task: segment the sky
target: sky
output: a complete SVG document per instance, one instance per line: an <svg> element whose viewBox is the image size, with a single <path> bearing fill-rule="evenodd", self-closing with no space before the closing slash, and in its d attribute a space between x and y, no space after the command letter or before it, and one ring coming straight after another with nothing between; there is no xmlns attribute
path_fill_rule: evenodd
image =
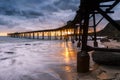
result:
<svg viewBox="0 0 120 80"><path fill-rule="evenodd" d="M26 31L39 30L55 28L60 27L66 24L66 22L73 19L76 13L76 11L78 8L80 1L78 0L0 0L0 32L15 32Z"/></svg>
<svg viewBox="0 0 120 80"><path fill-rule="evenodd" d="M80 2L80 0L0 0L0 33L18 32L25 31L42 30L47 29L51 29L60 27L66 24L67 21L72 20L75 16L79 6ZM114 15L110 15L115 19L120 19L120 17L118 16L120 12L120 6L118 5L114 10L116 11Z"/></svg>

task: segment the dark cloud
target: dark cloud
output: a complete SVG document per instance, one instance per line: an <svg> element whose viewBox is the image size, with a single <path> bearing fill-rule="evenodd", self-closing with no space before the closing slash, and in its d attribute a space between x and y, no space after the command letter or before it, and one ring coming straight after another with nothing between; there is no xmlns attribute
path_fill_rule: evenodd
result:
<svg viewBox="0 0 120 80"><path fill-rule="evenodd" d="M76 11L78 6L80 2L79 0L59 0L55 2L54 5L55 5L61 9L65 10L69 9L73 9L71 10Z"/></svg>
<svg viewBox="0 0 120 80"><path fill-rule="evenodd" d="M20 14L22 16L24 16L28 18L36 18L40 16L44 16L45 15L41 12L33 11L21 11Z"/></svg>
<svg viewBox="0 0 120 80"><path fill-rule="evenodd" d="M77 8L79 4L79 0L18 0L20 1L16 0L0 0L0 13L6 15L17 15L28 16L26 17L31 16L35 17L38 16L43 16L43 14L47 12L47 13L51 12L55 12L59 10L66 10L70 9L76 11Z"/></svg>
<svg viewBox="0 0 120 80"><path fill-rule="evenodd" d="M41 12L36 11L32 10L23 10L19 11L14 9L8 9L0 8L0 14L4 15L13 16L23 16L29 18L35 18L40 16L44 16L45 15Z"/></svg>
<svg viewBox="0 0 120 80"><path fill-rule="evenodd" d="M4 26L5 28L5 25L8 29L11 28L15 27L16 25L20 25L18 23L14 23L14 22L7 20L2 19L4 18L0 18L0 25Z"/></svg>
<svg viewBox="0 0 120 80"><path fill-rule="evenodd" d="M4 20L0 18L0 25L8 25L9 23L9 22Z"/></svg>
<svg viewBox="0 0 120 80"><path fill-rule="evenodd" d="M47 5L42 7L42 9L46 11L47 12L54 12L58 11L58 7L53 5L52 6L49 4Z"/></svg>
<svg viewBox="0 0 120 80"><path fill-rule="evenodd" d="M18 31L36 30L41 29L54 28L63 26L66 22L73 19L75 15L77 10L78 10L80 2L80 0L0 0L0 27L5 27L0 29L2 30L2 29L7 31L7 29L11 30L12 31ZM118 7L114 9L117 11L120 7L120 6L117 6ZM111 16L116 17L119 18L116 16L120 13L116 13L117 15L113 15ZM119 10L118 12L120 12Z"/></svg>

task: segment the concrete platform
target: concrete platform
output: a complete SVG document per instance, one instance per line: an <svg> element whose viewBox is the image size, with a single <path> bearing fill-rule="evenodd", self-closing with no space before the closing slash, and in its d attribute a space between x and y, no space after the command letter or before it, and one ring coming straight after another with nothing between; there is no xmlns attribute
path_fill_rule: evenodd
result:
<svg viewBox="0 0 120 80"><path fill-rule="evenodd" d="M99 64L108 65L116 66L120 66L120 52L111 52L99 51L95 51L93 55L92 53L93 62L94 61Z"/></svg>

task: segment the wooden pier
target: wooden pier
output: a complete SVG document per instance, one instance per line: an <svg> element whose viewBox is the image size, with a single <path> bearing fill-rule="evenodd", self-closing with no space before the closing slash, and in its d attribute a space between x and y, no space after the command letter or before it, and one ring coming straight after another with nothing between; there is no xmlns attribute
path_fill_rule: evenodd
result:
<svg viewBox="0 0 120 80"><path fill-rule="evenodd" d="M75 18L71 21L67 22L67 25L64 26L59 28L53 29L43 30L33 31L23 32L9 33L8 36L16 38L23 38L36 39L40 39L45 40L47 36L48 41L49 40L52 40L54 35L54 38L55 40L60 39L60 40L65 39L67 40L68 37L71 37L72 42L79 40L78 41L78 48L80 45L80 43L82 43L82 47L80 52L77 53L77 72L81 73L88 72L89 70L89 58L88 51L91 50L106 50L108 49L91 48L87 46L88 36L89 28L93 28L94 32L94 46L97 47L98 47L98 44L96 38L96 28L97 26L103 19L104 18L110 22L113 26L119 30L120 30L120 25L119 25L107 14L114 13L112 10L120 1L120 0L81 0L79 9L76 13L76 14ZM98 21L96 16L99 15L97 14L101 15L101 19L99 20ZM103 3L107 3L105 2L110 2L110 4L101 4ZM90 22L92 22L92 26L91 27ZM112 51L116 51L115 49L113 50L109 50Z"/></svg>
<svg viewBox="0 0 120 80"><path fill-rule="evenodd" d="M57 39L61 40L64 39L68 36L72 38L73 38L74 34L76 34L76 31L78 31L73 29L75 28L71 27L67 27L68 25L65 26L60 28L53 29L43 30L33 31L23 32L9 33L8 35L9 37L18 38L24 38L33 39L37 39L46 40L44 39L50 40L54 39L55 40L59 40Z"/></svg>

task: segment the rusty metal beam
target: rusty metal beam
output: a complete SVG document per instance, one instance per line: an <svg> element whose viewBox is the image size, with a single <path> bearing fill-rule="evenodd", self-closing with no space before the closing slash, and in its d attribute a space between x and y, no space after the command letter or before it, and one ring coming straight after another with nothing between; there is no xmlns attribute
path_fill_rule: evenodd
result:
<svg viewBox="0 0 120 80"><path fill-rule="evenodd" d="M97 9L100 14L104 17L115 27L120 31L120 25L118 24L110 17L105 13L104 12L102 9L99 8Z"/></svg>
<svg viewBox="0 0 120 80"><path fill-rule="evenodd" d="M120 1L120 0L116 0L108 9L105 9L108 11L114 8Z"/></svg>

